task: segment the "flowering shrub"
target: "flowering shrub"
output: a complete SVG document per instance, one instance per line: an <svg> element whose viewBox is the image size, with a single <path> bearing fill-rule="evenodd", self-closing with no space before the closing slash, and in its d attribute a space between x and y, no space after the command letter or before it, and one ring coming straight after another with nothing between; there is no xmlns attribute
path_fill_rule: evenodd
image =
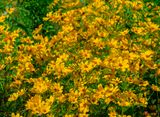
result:
<svg viewBox="0 0 160 117"><path fill-rule="evenodd" d="M54 0L47 8L49 11L38 26L31 32L28 33L20 27L12 28L9 19L14 16L18 7L7 9L6 14L0 15L0 66L0 116L23 117L36 117L40 116L49 117L77 117L107 117L131 117L137 116L154 117L159 116L160 106L159 108L160 101L159 97L160 85L160 79L158 79L160 72L160 52L159 47L160 43L159 38L160 31L159 15L160 7L153 2L148 2L141 0Z"/></svg>

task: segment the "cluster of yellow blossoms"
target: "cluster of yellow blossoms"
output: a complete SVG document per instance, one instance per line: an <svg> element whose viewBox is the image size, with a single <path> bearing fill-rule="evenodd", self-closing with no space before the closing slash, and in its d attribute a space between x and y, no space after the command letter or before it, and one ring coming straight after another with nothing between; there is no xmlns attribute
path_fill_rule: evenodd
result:
<svg viewBox="0 0 160 117"><path fill-rule="evenodd" d="M0 18L0 54L2 58L0 65L0 69L5 76L12 79L9 85L6 85L7 88L16 93L12 93L8 98L8 102L13 103L18 103L19 99L23 100L23 109L19 108L16 112L11 114L12 117L21 117L25 111L24 116L35 116L33 115L51 117L55 116L74 117L102 116L117 117L127 117L136 116L133 111L130 116L126 110L136 107L147 108L149 97L151 93L160 91L160 81L150 82L149 79L144 79L145 74L150 70L156 71L155 80L160 75L159 68L160 64L156 62L159 56L157 51L159 42L159 24L154 23L150 13L143 11L147 5L141 0L136 0L132 1L128 0L54 0L53 4L48 7L50 8L60 4L60 9L54 12L50 12L42 19L47 23L55 24L60 27L56 34L48 36L44 35L42 32L44 25L43 23L32 32L33 36L31 37L26 35L22 30L18 29L12 32L9 31L9 27L3 23L6 17L3 14ZM158 14L159 7L152 13ZM158 117L158 113L155 108L154 113ZM147 117L152 116L147 112ZM6 74L5 70L11 71ZM9 13L13 12L11 8ZM108 115L103 115L104 113Z"/></svg>

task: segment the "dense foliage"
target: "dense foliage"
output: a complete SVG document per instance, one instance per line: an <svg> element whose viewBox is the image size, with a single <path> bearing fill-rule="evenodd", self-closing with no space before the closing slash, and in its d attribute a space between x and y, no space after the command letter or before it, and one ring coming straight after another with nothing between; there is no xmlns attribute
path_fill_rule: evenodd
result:
<svg viewBox="0 0 160 117"><path fill-rule="evenodd" d="M45 117L122 117L156 117L160 116L160 101L159 97L160 87L160 27L160 4L159 0L71 0L2 0L0 3L0 80L0 117L36 117L40 116Z"/></svg>

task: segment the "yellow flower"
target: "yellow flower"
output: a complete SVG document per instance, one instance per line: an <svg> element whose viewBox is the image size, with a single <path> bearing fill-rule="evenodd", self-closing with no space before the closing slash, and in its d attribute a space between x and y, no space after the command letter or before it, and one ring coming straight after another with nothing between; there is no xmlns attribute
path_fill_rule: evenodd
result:
<svg viewBox="0 0 160 117"><path fill-rule="evenodd" d="M148 103L146 98L139 98L139 102L144 106L146 107Z"/></svg>
<svg viewBox="0 0 160 117"><path fill-rule="evenodd" d="M138 0L139 1L132 2L132 5L135 10L139 10L143 8L143 3L142 2Z"/></svg>
<svg viewBox="0 0 160 117"><path fill-rule="evenodd" d="M129 30L127 29L120 33L122 36L126 36L124 35L128 34Z"/></svg>
<svg viewBox="0 0 160 117"><path fill-rule="evenodd" d="M15 93L14 93L11 95L10 96L8 99L8 101L13 101L17 100L19 96L22 96L25 92L24 88L23 90L22 88L21 90Z"/></svg>
<svg viewBox="0 0 160 117"><path fill-rule="evenodd" d="M102 39L96 38L97 39L92 38L91 40L94 45L98 46L101 40Z"/></svg>
<svg viewBox="0 0 160 117"><path fill-rule="evenodd" d="M12 52L14 47L11 45L8 44L3 47L3 51L4 53L8 53L8 54Z"/></svg>
<svg viewBox="0 0 160 117"><path fill-rule="evenodd" d="M107 86L103 89L105 90L104 95L105 98L107 98L114 94L119 90L118 87L119 86L109 85L111 86Z"/></svg>
<svg viewBox="0 0 160 117"><path fill-rule="evenodd" d="M63 91L63 86L60 85L60 83L53 83L55 84L51 85L50 90L52 92L55 94L59 94L58 95L62 93Z"/></svg>
<svg viewBox="0 0 160 117"><path fill-rule="evenodd" d="M70 32L75 28L70 24L71 25L66 25L62 26L62 29L65 33Z"/></svg>
<svg viewBox="0 0 160 117"><path fill-rule="evenodd" d="M36 40L42 40L43 38L43 36L39 34L35 35L33 35L33 38Z"/></svg>
<svg viewBox="0 0 160 117"><path fill-rule="evenodd" d="M56 63L53 67L54 71L55 71L55 75L57 75L59 79L63 74L63 70L64 72L68 72L67 71L65 68L65 65L62 61L61 63L57 62ZM64 70L65 70L66 71L64 71Z"/></svg>
<svg viewBox="0 0 160 117"><path fill-rule="evenodd" d="M143 58L145 60L151 60L151 58L154 53L152 50L148 50L143 53L141 53L141 58Z"/></svg>
<svg viewBox="0 0 160 117"><path fill-rule="evenodd" d="M3 22L4 22L4 21L6 17L7 16L2 15L1 17L0 15L0 23Z"/></svg>
<svg viewBox="0 0 160 117"><path fill-rule="evenodd" d="M98 36L103 37L107 37L109 34L105 31L98 31Z"/></svg>
<svg viewBox="0 0 160 117"><path fill-rule="evenodd" d="M107 98L105 98L105 103L108 104L112 101L109 97Z"/></svg>
<svg viewBox="0 0 160 117"><path fill-rule="evenodd" d="M114 78L116 79L111 79L110 83L116 86L117 85L122 82L119 78Z"/></svg>
<svg viewBox="0 0 160 117"><path fill-rule="evenodd" d="M93 39L95 38L91 39L91 40L93 44L94 45L98 47L99 49L103 49L105 45L105 41L104 43L101 38L99 38Z"/></svg>
<svg viewBox="0 0 160 117"><path fill-rule="evenodd" d="M48 90L48 86L49 88L48 84L49 85L46 81L41 78L37 78L39 79L35 79L34 82L33 89L32 87L31 92L36 93L43 93Z"/></svg>
<svg viewBox="0 0 160 117"><path fill-rule="evenodd" d="M46 103L47 102L42 101L41 104L43 106L40 107L39 114L46 114L50 112L51 105Z"/></svg>
<svg viewBox="0 0 160 117"><path fill-rule="evenodd" d="M10 14L12 14L15 10L15 8L7 8L6 11L7 12Z"/></svg>
<svg viewBox="0 0 160 117"><path fill-rule="evenodd" d="M81 54L83 58L90 58L91 56L91 51L89 50L81 50L80 53Z"/></svg>
<svg viewBox="0 0 160 117"><path fill-rule="evenodd" d="M14 93L11 95L10 96L8 100L9 101L13 101L18 100L16 99L20 96L16 93Z"/></svg>
<svg viewBox="0 0 160 117"><path fill-rule="evenodd" d="M22 81L20 80L17 80L13 81L10 85L10 87L17 87L21 85L22 83Z"/></svg>
<svg viewBox="0 0 160 117"><path fill-rule="evenodd" d="M149 82L147 81L140 81L138 85L141 86L145 87L149 85Z"/></svg>
<svg viewBox="0 0 160 117"><path fill-rule="evenodd" d="M102 2L102 0L92 0L95 2Z"/></svg>
<svg viewBox="0 0 160 117"><path fill-rule="evenodd" d="M4 32L5 26L1 25L0 26L0 34Z"/></svg>
<svg viewBox="0 0 160 117"><path fill-rule="evenodd" d="M129 59L134 60L134 59L138 59L139 57L139 55L135 53L131 52L130 54L129 52Z"/></svg>
<svg viewBox="0 0 160 117"><path fill-rule="evenodd" d="M69 55L65 53L62 54L62 56L61 54L59 58L63 60L63 61L67 61L67 60L69 57Z"/></svg>
<svg viewBox="0 0 160 117"><path fill-rule="evenodd" d="M98 99L95 93L93 96L91 96L90 100L92 104L94 104L98 105L99 97Z"/></svg>
<svg viewBox="0 0 160 117"><path fill-rule="evenodd" d="M40 95L36 95L32 97L30 97L32 98L28 100L25 106L26 108L26 110L31 110L33 114L40 114L40 115L49 113L50 111L51 106L54 100L53 96L52 96L48 99L46 101L42 101L42 99Z"/></svg>
<svg viewBox="0 0 160 117"><path fill-rule="evenodd" d="M151 22L148 22L147 25L147 29L148 27L151 32L158 31L160 28L158 27L160 26Z"/></svg>
<svg viewBox="0 0 160 117"><path fill-rule="evenodd" d="M68 67L69 68L64 68L62 72L63 72L63 76L65 76L72 72L73 70L72 69Z"/></svg>
<svg viewBox="0 0 160 117"><path fill-rule="evenodd" d="M122 99L116 103L120 106L130 106L131 104L131 103L123 99Z"/></svg>
<svg viewBox="0 0 160 117"><path fill-rule="evenodd" d="M118 57L120 58L117 58L117 63L115 63L116 68L120 68L122 71L126 71L124 70L129 69L129 60L127 59L123 59L122 57Z"/></svg>
<svg viewBox="0 0 160 117"><path fill-rule="evenodd" d="M33 32L34 35L39 33L41 31L43 24L42 24L38 26Z"/></svg>
<svg viewBox="0 0 160 117"><path fill-rule="evenodd" d="M31 62L27 62L26 61L25 66L26 71L31 72L35 71L35 69L32 63Z"/></svg>
<svg viewBox="0 0 160 117"><path fill-rule="evenodd" d="M108 22L109 27L110 26L114 25L115 21L113 19L109 19Z"/></svg>
<svg viewBox="0 0 160 117"><path fill-rule="evenodd" d="M71 114L67 114L63 117L73 117L75 116Z"/></svg>
<svg viewBox="0 0 160 117"><path fill-rule="evenodd" d="M77 103L78 101L79 94L77 90L75 91L72 89L71 88L68 94L69 98L68 96L68 101L72 103Z"/></svg>
<svg viewBox="0 0 160 117"><path fill-rule="evenodd" d="M88 62L87 60L85 63L81 63L80 65L81 71L82 73L91 71L93 67L93 64Z"/></svg>
<svg viewBox="0 0 160 117"><path fill-rule="evenodd" d="M62 94L62 95L58 97L58 101L61 103L65 102L66 100L66 95Z"/></svg>
<svg viewBox="0 0 160 117"><path fill-rule="evenodd" d="M153 91L160 91L160 88L157 86L153 84L152 85L151 87Z"/></svg>
<svg viewBox="0 0 160 117"><path fill-rule="evenodd" d="M160 68L158 69L157 70L155 75L158 76L160 75Z"/></svg>
<svg viewBox="0 0 160 117"><path fill-rule="evenodd" d="M111 39L108 43L109 46L115 48L117 48L118 42L119 41L115 39Z"/></svg>
<svg viewBox="0 0 160 117"><path fill-rule="evenodd" d="M114 110L113 112L109 112L108 116L109 114L109 117L117 117L117 114Z"/></svg>
<svg viewBox="0 0 160 117"><path fill-rule="evenodd" d="M135 33L139 35L145 35L146 33L146 29L143 27L132 27L132 29L131 30Z"/></svg>
<svg viewBox="0 0 160 117"><path fill-rule="evenodd" d="M36 110L34 109L37 108L39 105L40 107L41 100L41 96L40 95L36 95L32 97L28 100L26 105L25 105L27 110L32 109Z"/></svg>
<svg viewBox="0 0 160 117"><path fill-rule="evenodd" d="M96 66L101 64L102 62L100 58L94 58L92 61L93 66Z"/></svg>
<svg viewBox="0 0 160 117"><path fill-rule="evenodd" d="M79 115L78 113L78 117L88 117L89 115L88 114L84 114L80 113Z"/></svg>
<svg viewBox="0 0 160 117"><path fill-rule="evenodd" d="M88 101L86 99L82 99L79 105L79 112L85 113L90 111L89 110Z"/></svg>
<svg viewBox="0 0 160 117"><path fill-rule="evenodd" d="M47 117L56 117L52 114L47 114Z"/></svg>
<svg viewBox="0 0 160 117"><path fill-rule="evenodd" d="M46 99L46 103L51 104L53 103L55 99L54 96L51 95L49 99Z"/></svg>
<svg viewBox="0 0 160 117"><path fill-rule="evenodd" d="M81 95L85 95L88 91L87 87L82 86L78 88L80 96Z"/></svg>
<svg viewBox="0 0 160 117"><path fill-rule="evenodd" d="M3 70L5 67L5 65L1 64L0 65L0 70Z"/></svg>
<svg viewBox="0 0 160 117"><path fill-rule="evenodd" d="M17 114L13 113L12 112L11 117L24 117L22 116L18 113Z"/></svg>
<svg viewBox="0 0 160 117"><path fill-rule="evenodd" d="M52 15L52 12L48 12L50 13L47 13L46 17L43 18L44 22L45 21L49 20Z"/></svg>

